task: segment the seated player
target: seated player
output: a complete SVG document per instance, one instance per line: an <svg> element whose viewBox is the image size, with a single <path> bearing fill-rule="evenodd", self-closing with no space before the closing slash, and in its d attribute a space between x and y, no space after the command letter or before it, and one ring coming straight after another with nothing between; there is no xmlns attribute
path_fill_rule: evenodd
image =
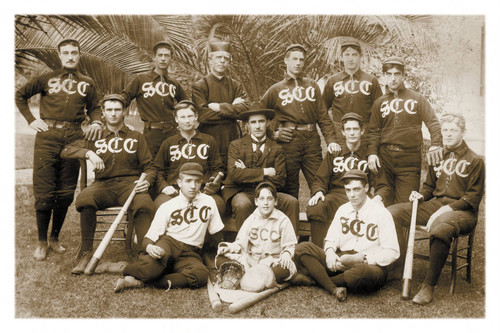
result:
<svg viewBox="0 0 500 333"><path fill-rule="evenodd" d="M94 167L95 175L95 181L80 193L75 203L75 207L80 213L81 237L81 249L79 255L81 259L72 271L72 274L82 274L92 256L94 234L96 227L96 211L115 206L123 205L129 196L142 172L147 174L146 179L137 185L136 194L130 206L133 216L135 229L138 241L141 242L149 227L154 213L154 204L147 191L156 176L156 170L153 165L150 152L143 135L139 132L131 130L124 123L125 110L124 109L125 101L121 95L115 94L110 94L103 97L102 106L106 125L101 139L94 141L79 140L66 146L61 154L61 158L70 158L87 159L91 161Z"/></svg>
<svg viewBox="0 0 500 333"><path fill-rule="evenodd" d="M441 119L441 129L443 138L444 152L443 160L435 167L430 167L427 177L419 192L412 192L409 199L411 201L418 200L423 201L418 205L416 224L425 225L430 235L430 263L424 282L420 290L413 299L414 304L425 305L433 301L433 291L448 256L452 239L462 234L470 233L475 227L477 222L478 208L484 192L484 186L485 170L484 161L468 147L463 138L466 132L466 126L464 117L457 114L444 114ZM388 208L394 218L402 255L395 264L391 275L401 279L403 271L407 245L403 243L405 228L409 227L411 217L412 203L408 202L393 205Z"/></svg>
<svg viewBox="0 0 500 333"><path fill-rule="evenodd" d="M246 270L258 264L263 264L271 267L275 277L275 281L280 284L292 278L296 271L295 263L292 260L297 239L290 220L284 213L275 208L277 203L277 193L273 184L268 182L262 182L255 188L255 204L257 207L254 211L244 222L238 233L235 242L224 242L219 244L218 253L216 260L216 266L219 267L225 262L229 260L235 260L242 264Z"/></svg>
<svg viewBox="0 0 500 333"><path fill-rule="evenodd" d="M178 195L178 187L177 182L180 167L187 162L195 162L200 164L204 171L204 176L202 182L205 185L202 191L207 194L213 197L217 205L220 214L223 215L225 211L225 204L220 195L218 194L221 186L221 181L214 183L213 181L217 175L223 168L219 154L216 141L212 136L197 131L195 127L198 117L194 103L188 100L182 100L175 106L174 117L175 121L178 125L179 133L169 137L163 141L158 151L154 161L158 171L157 176L157 187L160 193L154 201L157 208L163 203Z"/></svg>
<svg viewBox="0 0 500 333"><path fill-rule="evenodd" d="M266 130L275 113L271 110L256 108L254 104L250 109L240 114L240 119L248 123L249 134L240 139L231 142L229 150L228 165L228 173L222 193L224 200L231 203L233 216L239 229L245 220L256 209L254 197L255 188L260 182L267 181L272 183L278 191L283 190L285 185L286 177L285 156L282 147L266 136ZM294 197L285 193L277 192L277 208L289 216L295 231L297 226L299 217L299 207L298 200Z"/></svg>
<svg viewBox="0 0 500 333"><path fill-rule="evenodd" d="M388 271L387 266L394 262L399 256L399 251L395 227L391 215L387 209L374 202L367 194L369 188L367 176L363 171L354 169L347 172L342 178L349 202L339 207L331 224L325 239L324 250L311 242L304 242L297 245L294 257L298 271L310 276L322 287L341 301L347 297L347 292L368 292L380 289L385 284Z"/></svg>
<svg viewBox="0 0 500 333"><path fill-rule="evenodd" d="M211 234L217 233L223 229L223 225L213 198L200 192L202 181L204 174L200 164L191 162L181 165L177 182L180 191L179 195L160 206L144 239L143 248L146 253L140 255L139 260L126 266L123 272L124 277L118 280L115 287L115 293L127 288L136 288L143 287L145 283L150 283L159 288L182 288L187 287L196 288L206 285L208 277L208 271L201 258L200 252L207 230Z"/></svg>
<svg viewBox="0 0 500 333"><path fill-rule="evenodd" d="M307 216L311 226L311 241L321 248L328 229L337 209L343 204L347 203L348 199L341 178L347 171L356 169L364 172L371 178L371 183L376 186L374 200L383 205L383 198L386 194L388 189L384 184L383 173L382 169L377 175L375 180L369 172L367 161L366 146L361 146L361 139L365 130L362 116L356 113L345 113L341 120L342 124L342 134L345 138L345 144L342 145L342 150L333 154L327 153L318 170L310 192L315 194L309 199L307 210Z"/></svg>

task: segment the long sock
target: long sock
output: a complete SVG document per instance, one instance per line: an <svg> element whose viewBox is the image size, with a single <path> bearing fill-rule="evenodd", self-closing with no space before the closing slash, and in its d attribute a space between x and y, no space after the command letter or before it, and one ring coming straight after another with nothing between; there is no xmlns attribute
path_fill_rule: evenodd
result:
<svg viewBox="0 0 500 333"><path fill-rule="evenodd" d="M53 210L53 215L52 228L51 232L50 237L51 240L58 241L58 238L64 222L68 210L68 206L63 208L58 208Z"/></svg>
<svg viewBox="0 0 500 333"><path fill-rule="evenodd" d="M80 217L81 235L82 247L82 251L92 251L93 247L93 243L96 226L96 212L95 208L91 207L84 207L81 211Z"/></svg>
<svg viewBox="0 0 500 333"><path fill-rule="evenodd" d="M277 283L280 284L284 283L286 278L289 276L290 276L290 272L288 269L284 269L280 266L279 265L277 266L271 267L275 277Z"/></svg>
<svg viewBox="0 0 500 333"><path fill-rule="evenodd" d="M52 212L52 210L36 210L36 216L38 232L38 240L41 241L47 241L47 234L51 216Z"/></svg>
<svg viewBox="0 0 500 333"><path fill-rule="evenodd" d="M425 283L431 286L435 286L437 283L441 272L444 266L447 259L450 248L451 247L441 240L434 237L430 242L430 259L429 268L426 274Z"/></svg>
<svg viewBox="0 0 500 333"><path fill-rule="evenodd" d="M326 236L329 226L328 224L313 220L310 224L311 226L311 241L316 245L322 248L323 247L324 239Z"/></svg>
<svg viewBox="0 0 500 333"><path fill-rule="evenodd" d="M343 273L336 275L330 278L334 284L338 287L347 287L347 282L346 282L344 277L344 273Z"/></svg>
<svg viewBox="0 0 500 333"><path fill-rule="evenodd" d="M312 256L308 255L302 255L299 260L313 278L315 280L326 290L333 295L335 290L336 286L331 280L322 264L317 259Z"/></svg>
<svg viewBox="0 0 500 333"><path fill-rule="evenodd" d="M134 217L134 224L138 242L139 245L142 246L142 242L144 238L144 237L149 229L151 222L151 218L149 213L147 212L142 211L138 211Z"/></svg>

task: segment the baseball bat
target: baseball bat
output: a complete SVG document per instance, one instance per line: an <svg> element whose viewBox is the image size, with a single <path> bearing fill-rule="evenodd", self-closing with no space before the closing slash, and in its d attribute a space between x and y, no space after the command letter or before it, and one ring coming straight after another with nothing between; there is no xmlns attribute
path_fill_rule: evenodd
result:
<svg viewBox="0 0 500 333"><path fill-rule="evenodd" d="M279 291L289 287L289 283L285 283L279 287L274 287L270 289L265 290L254 295L251 295L236 301L231 304L229 308L230 313L234 314L247 308L266 298Z"/></svg>
<svg viewBox="0 0 500 333"><path fill-rule="evenodd" d="M209 299L211 304L212 309L216 312L218 312L222 311L222 305L219 297L215 290L214 286L209 276L208 278L207 287Z"/></svg>
<svg viewBox="0 0 500 333"><path fill-rule="evenodd" d="M137 185L143 181L146 177L146 173L142 173L136 185L132 191L113 222L106 233L85 269L84 272L85 275L91 275L94 271L98 264L102 255L107 247L112 238L114 233L117 228L123 217L127 211L136 193L135 188L136 190ZM128 232L132 232L131 230Z"/></svg>
<svg viewBox="0 0 500 333"><path fill-rule="evenodd" d="M225 174L219 171L218 173L212 182L213 183L217 183L224 175ZM205 193L205 190L202 191Z"/></svg>
<svg viewBox="0 0 500 333"><path fill-rule="evenodd" d="M413 200L412 211L408 241L407 253L406 254L403 278L402 299L409 299L411 286L412 274L414 247L415 234L418 200Z"/></svg>

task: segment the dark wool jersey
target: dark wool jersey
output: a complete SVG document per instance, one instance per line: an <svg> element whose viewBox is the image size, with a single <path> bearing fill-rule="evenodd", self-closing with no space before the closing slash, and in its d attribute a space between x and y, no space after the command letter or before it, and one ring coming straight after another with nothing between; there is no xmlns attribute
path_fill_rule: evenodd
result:
<svg viewBox="0 0 500 333"><path fill-rule="evenodd" d="M427 100L419 93L403 87L398 90L397 94L393 93L389 91L374 102L371 113L368 134L369 139L368 146L368 155L377 154L380 144L396 144L406 148L419 146L423 143L422 128L422 120L430 132L431 138L431 146L442 146L442 138L439 120Z"/></svg>
<svg viewBox="0 0 500 333"><path fill-rule="evenodd" d="M219 171L222 171L222 164L215 139L211 136L198 131L189 141L179 133L164 140L155 158L154 162L158 172L157 177L158 187L160 191L167 186L174 186L178 177L180 168L184 163L191 162L199 163L202 167L205 175L203 183L208 182L210 176L216 176Z"/></svg>
<svg viewBox="0 0 500 333"><path fill-rule="evenodd" d="M375 100L381 96L382 92L377 78L359 69L351 76L345 72L338 73L332 76L327 80L323 93L325 103L327 110L331 108L333 113L333 121L337 122L341 122L342 116L349 112L353 112L362 115L364 123L368 123L371 115L371 108Z"/></svg>
<svg viewBox="0 0 500 333"><path fill-rule="evenodd" d="M423 184L420 192L423 196L425 201L435 197L445 197L457 200L449 205L453 210L467 210L471 208L477 213L480 202L484 192L485 170L484 161L463 142L453 153L445 148L443 159L437 167L430 167L425 183Z"/></svg>
<svg viewBox="0 0 500 333"><path fill-rule="evenodd" d="M203 125L210 125L234 123L238 118L240 113L248 109L248 103L244 103L232 104L235 99L239 97L248 100L246 93L240 83L225 76L219 79L211 73L193 84L192 100L197 107L199 114L198 121ZM209 103L220 103L220 111L216 112L207 107Z"/></svg>
<svg viewBox="0 0 500 333"><path fill-rule="evenodd" d="M299 77L294 79L287 75L285 79L271 86L262 97L259 102L264 108L273 109L276 113L275 120L279 122L291 122L299 124L313 124L318 123L327 144L335 142L335 132L332 121L328 115L319 87L313 79Z"/></svg>
<svg viewBox="0 0 500 333"><path fill-rule="evenodd" d="M141 120L153 122L168 122L174 129L176 126L173 113L176 102L187 99L185 93L178 81L168 77L158 74L153 70L149 72L135 76L122 92L122 95L127 102L128 106L134 97L137 103L137 107L140 114Z"/></svg>
<svg viewBox="0 0 500 333"><path fill-rule="evenodd" d="M60 121L81 122L85 119L85 110L92 121L101 119L102 114L98 100L97 91L93 80L75 70L62 68L42 75L29 81L26 85L16 91L16 105L29 124L36 119L31 112L28 105L28 99L41 92L40 107L40 118Z"/></svg>
<svg viewBox="0 0 500 333"><path fill-rule="evenodd" d="M95 141L79 140L66 146L61 154L61 158L74 158L85 159L85 155L90 150L96 153L104 162L105 168L103 171L95 173L95 180L105 180L111 178L126 176L139 176L143 172L147 174L146 179L152 185L156 177L156 169L153 164L149 149L143 136L140 132L131 130L124 126L116 134L107 128L103 132L103 138Z"/></svg>

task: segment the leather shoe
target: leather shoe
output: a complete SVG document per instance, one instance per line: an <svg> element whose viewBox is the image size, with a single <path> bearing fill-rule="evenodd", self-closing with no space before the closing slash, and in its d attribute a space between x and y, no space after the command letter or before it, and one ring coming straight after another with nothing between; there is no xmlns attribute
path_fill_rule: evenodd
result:
<svg viewBox="0 0 500 333"><path fill-rule="evenodd" d="M49 249L56 253L62 254L60 253L65 253L66 249L59 244L58 241L52 240L50 241L49 242Z"/></svg>
<svg viewBox="0 0 500 333"><path fill-rule="evenodd" d="M71 274L79 275L83 274L85 269L89 262L92 256L92 251L83 251L82 254L81 258L78 264L73 269L71 272Z"/></svg>
<svg viewBox="0 0 500 333"><path fill-rule="evenodd" d="M47 256L48 249L47 242L45 241L39 241L39 243L35 251L34 255L34 259L38 260L39 261L44 260Z"/></svg>
<svg viewBox="0 0 500 333"><path fill-rule="evenodd" d="M434 287L426 284L423 284L421 289L420 290L415 296L412 301L414 303L420 305L426 305L432 302L433 298L433 295Z"/></svg>

